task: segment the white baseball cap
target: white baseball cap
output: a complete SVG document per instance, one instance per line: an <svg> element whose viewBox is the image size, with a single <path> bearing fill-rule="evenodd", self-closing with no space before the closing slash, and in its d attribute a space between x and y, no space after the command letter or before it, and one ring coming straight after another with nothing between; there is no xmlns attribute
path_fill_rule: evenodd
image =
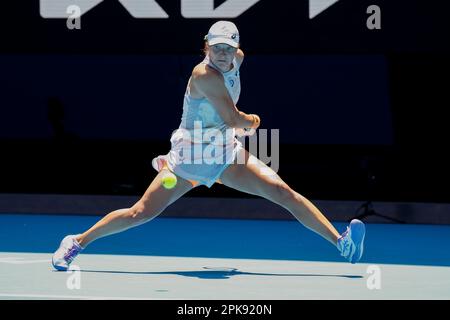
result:
<svg viewBox="0 0 450 320"><path fill-rule="evenodd" d="M238 48L239 44L239 32L235 24L229 21L218 21L212 25L206 37L205 37L208 42L210 46L221 43L224 43L236 48Z"/></svg>

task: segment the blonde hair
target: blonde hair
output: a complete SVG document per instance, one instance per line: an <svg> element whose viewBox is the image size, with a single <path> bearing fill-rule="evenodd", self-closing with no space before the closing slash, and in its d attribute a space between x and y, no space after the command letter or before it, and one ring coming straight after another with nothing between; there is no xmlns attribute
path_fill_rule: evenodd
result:
<svg viewBox="0 0 450 320"><path fill-rule="evenodd" d="M204 45L204 46L202 50L202 51L205 56L208 54L209 48L208 42L205 38Z"/></svg>

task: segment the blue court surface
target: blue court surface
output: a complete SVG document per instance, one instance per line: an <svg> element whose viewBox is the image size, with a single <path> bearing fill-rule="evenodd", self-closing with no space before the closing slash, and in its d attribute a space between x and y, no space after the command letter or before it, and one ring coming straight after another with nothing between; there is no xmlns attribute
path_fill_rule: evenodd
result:
<svg viewBox="0 0 450 320"><path fill-rule="evenodd" d="M343 260L336 248L295 221L165 218L163 215L144 225L94 242L73 262L73 271L63 272L54 271L49 260L65 235L80 233L96 222L100 216L1 214L0 219L0 299L180 299L284 299L450 299L450 226L375 224L367 224L365 253L360 264L353 265ZM346 223L333 223L340 233L345 229Z"/></svg>

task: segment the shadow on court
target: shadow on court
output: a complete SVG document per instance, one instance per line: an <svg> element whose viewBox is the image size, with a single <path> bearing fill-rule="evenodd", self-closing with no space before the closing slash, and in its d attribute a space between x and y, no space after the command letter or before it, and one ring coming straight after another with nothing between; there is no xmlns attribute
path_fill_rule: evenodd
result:
<svg viewBox="0 0 450 320"><path fill-rule="evenodd" d="M234 268L230 268L230 270L215 270L205 267L204 268L202 268L206 270L190 271L178 271L156 272L119 271L107 270L85 270L81 269L80 272L91 273L123 274L134 275L177 275L187 277L203 279L228 279L234 276L239 276L243 275L250 276L267 276L274 277L272 276L289 277L328 277L341 278L360 279L364 277L357 275L343 275L321 274L303 274L281 273L267 273L245 272L240 271Z"/></svg>

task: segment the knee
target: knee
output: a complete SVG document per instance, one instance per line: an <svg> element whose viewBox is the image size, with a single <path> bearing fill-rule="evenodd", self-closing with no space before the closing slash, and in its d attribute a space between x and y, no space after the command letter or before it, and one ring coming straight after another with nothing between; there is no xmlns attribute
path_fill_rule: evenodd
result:
<svg viewBox="0 0 450 320"><path fill-rule="evenodd" d="M296 200L297 196L296 192L289 187L286 183L282 182L276 184L276 196L278 200L282 203L289 203Z"/></svg>
<svg viewBox="0 0 450 320"><path fill-rule="evenodd" d="M141 224L151 220L152 219L162 212L164 210L159 210L156 208L154 208L149 205L144 203L138 202L129 210L129 218L133 220L136 224Z"/></svg>

